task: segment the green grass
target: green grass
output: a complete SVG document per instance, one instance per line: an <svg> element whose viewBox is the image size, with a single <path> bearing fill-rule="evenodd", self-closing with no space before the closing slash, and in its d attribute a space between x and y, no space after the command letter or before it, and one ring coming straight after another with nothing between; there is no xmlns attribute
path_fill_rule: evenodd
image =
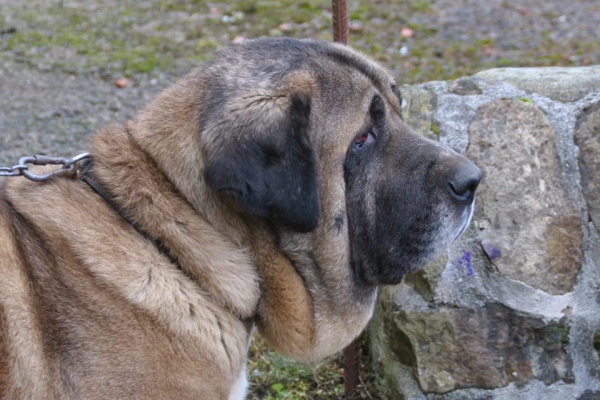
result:
<svg viewBox="0 0 600 400"><path fill-rule="evenodd" d="M268 349L264 341L257 337L251 350L248 371L252 387L251 399L277 400L290 399L339 399L343 393L342 369L338 358L334 357L318 364L308 365L294 362Z"/></svg>
<svg viewBox="0 0 600 400"><path fill-rule="evenodd" d="M344 398L344 387L342 361L340 355L333 356L317 364L309 365L292 361L269 349L265 342L257 334L250 351L250 360L248 366L248 372L251 385L251 391L248 397L251 400L337 400ZM376 399L375 378L368 367L369 361L363 350L361 377L362 383L353 399Z"/></svg>

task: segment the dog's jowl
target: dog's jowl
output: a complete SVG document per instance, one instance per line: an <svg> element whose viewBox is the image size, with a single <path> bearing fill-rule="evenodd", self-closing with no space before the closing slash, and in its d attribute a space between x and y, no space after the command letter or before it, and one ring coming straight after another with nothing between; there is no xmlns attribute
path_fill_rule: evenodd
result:
<svg viewBox="0 0 600 400"><path fill-rule="evenodd" d="M401 101L395 81L376 63L346 47L319 41L284 39L249 40L224 51L162 93L126 124L108 126L95 133L89 146L93 162L82 171L61 175L41 184L18 177L0 182L0 399L241 399L244 395L246 354L253 325L281 353L299 360L315 361L342 349L360 333L371 316L378 285L395 284L440 253L464 231L472 215L474 194L482 172L465 158L412 132L401 119Z"/></svg>

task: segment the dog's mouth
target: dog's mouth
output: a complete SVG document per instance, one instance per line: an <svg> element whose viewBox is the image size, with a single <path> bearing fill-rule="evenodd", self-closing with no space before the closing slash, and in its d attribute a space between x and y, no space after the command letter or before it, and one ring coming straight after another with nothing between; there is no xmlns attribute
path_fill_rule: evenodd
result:
<svg viewBox="0 0 600 400"><path fill-rule="evenodd" d="M394 240L386 241L383 235L379 235L379 240L375 240L369 235L368 246L364 246L362 242L351 236L350 241L352 268L358 280L371 285L394 285L400 283L404 276L418 271L441 255L464 234L473 219L475 206L473 201L469 204L464 206L458 215L450 220L440 217L436 218L435 212L425 218L429 219L428 224L412 227L405 236L394 237L393 230L385 232ZM442 215L448 215L442 208L437 211Z"/></svg>

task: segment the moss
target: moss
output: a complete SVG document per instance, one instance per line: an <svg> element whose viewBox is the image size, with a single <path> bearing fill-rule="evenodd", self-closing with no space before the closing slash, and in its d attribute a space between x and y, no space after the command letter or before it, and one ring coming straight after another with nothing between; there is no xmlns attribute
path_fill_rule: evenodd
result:
<svg viewBox="0 0 600 400"><path fill-rule="evenodd" d="M403 282L408 285L414 289L418 293L427 301L433 301L434 294L432 290L431 286L428 281L423 270L414 273L406 276Z"/></svg>
<svg viewBox="0 0 600 400"><path fill-rule="evenodd" d="M411 7L413 11L420 12L427 11L430 7L430 1L420 0L413 1L409 3L411 3Z"/></svg>
<svg viewBox="0 0 600 400"><path fill-rule="evenodd" d="M432 122L431 125L431 131L437 136L441 135L440 134L440 129L436 122Z"/></svg>
<svg viewBox="0 0 600 400"><path fill-rule="evenodd" d="M211 38L204 38L199 40L198 40L196 45L196 49L201 52L212 51L216 50L220 47L220 43L217 41Z"/></svg>
<svg viewBox="0 0 600 400"><path fill-rule="evenodd" d="M570 327L567 325L558 324L554 324L543 328L537 332L538 337L542 336L541 337L544 349L549 350L556 350L561 348L565 348L569 343L570 339Z"/></svg>
<svg viewBox="0 0 600 400"><path fill-rule="evenodd" d="M491 46L494 44L494 40L491 38L486 38L478 41L478 44L481 46Z"/></svg>
<svg viewBox="0 0 600 400"><path fill-rule="evenodd" d="M553 10L548 10L550 11L544 11L542 14L543 17L550 20L560 17L560 13L557 12Z"/></svg>
<svg viewBox="0 0 600 400"><path fill-rule="evenodd" d="M437 28L421 24L418 24L409 22L408 24L407 22L407 27L413 30L419 38L423 39L424 38L433 36L438 32Z"/></svg>

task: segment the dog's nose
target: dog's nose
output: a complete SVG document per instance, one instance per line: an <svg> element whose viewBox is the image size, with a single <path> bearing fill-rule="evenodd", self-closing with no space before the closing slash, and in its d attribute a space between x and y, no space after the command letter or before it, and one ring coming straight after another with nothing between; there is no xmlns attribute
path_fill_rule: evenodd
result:
<svg viewBox="0 0 600 400"><path fill-rule="evenodd" d="M450 177L448 184L451 195L457 200L462 203L471 204L473 200L475 191L477 188L482 178L482 171L474 164L470 161L465 159L466 160L457 166L456 166Z"/></svg>

